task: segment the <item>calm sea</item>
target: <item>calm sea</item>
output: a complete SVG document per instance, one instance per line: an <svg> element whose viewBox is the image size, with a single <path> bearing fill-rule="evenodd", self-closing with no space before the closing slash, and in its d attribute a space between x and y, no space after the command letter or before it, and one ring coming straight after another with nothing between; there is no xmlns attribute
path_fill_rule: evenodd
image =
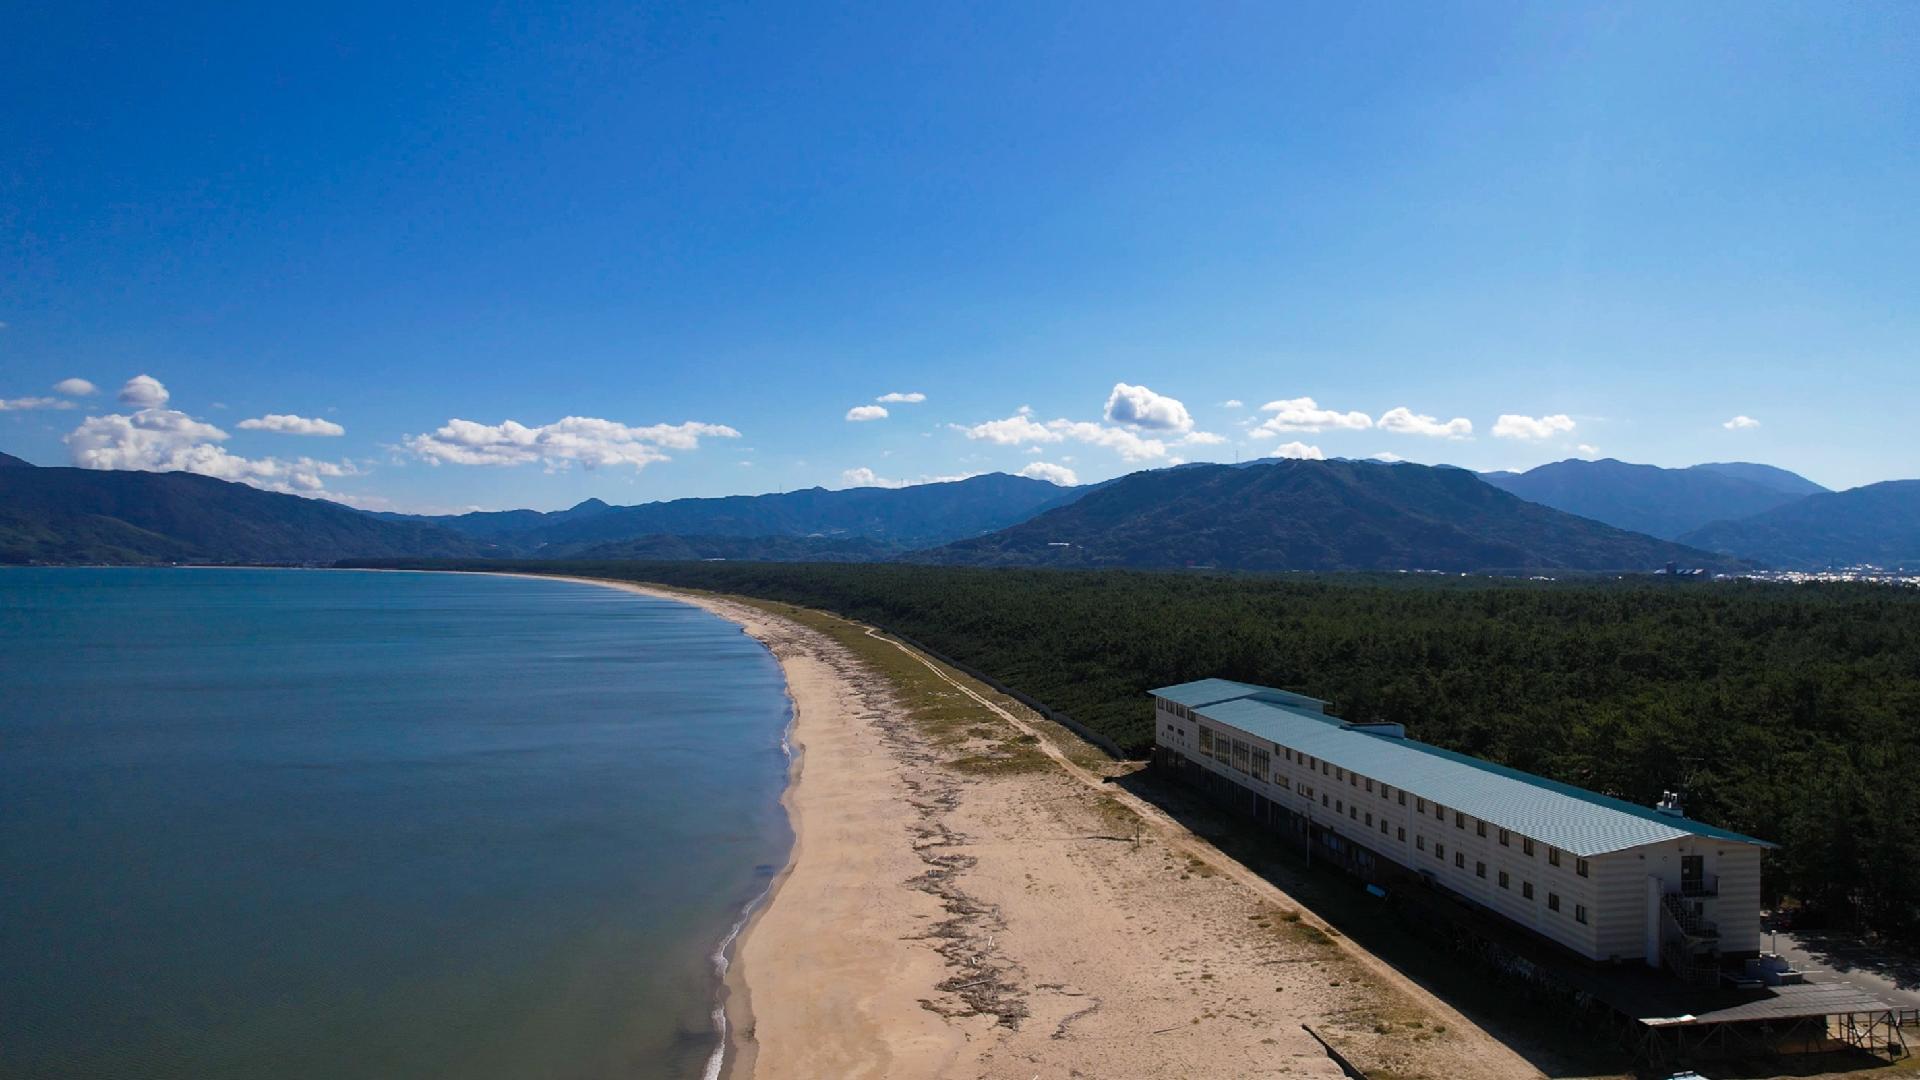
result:
<svg viewBox="0 0 1920 1080"><path fill-rule="evenodd" d="M564 1078L699 1076L713 1048L714 950L785 857L791 839L779 800L788 768L782 742L789 711L778 665L736 627L695 609L580 583L468 576L280 570L0 569L0 1073L10 1077L271 1078L413 1077Z"/></svg>

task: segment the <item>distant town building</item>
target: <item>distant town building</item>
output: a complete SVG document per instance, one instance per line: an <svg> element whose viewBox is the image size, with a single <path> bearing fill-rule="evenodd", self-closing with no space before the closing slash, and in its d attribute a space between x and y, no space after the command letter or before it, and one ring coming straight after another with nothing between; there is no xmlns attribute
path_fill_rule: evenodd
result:
<svg viewBox="0 0 1920 1080"><path fill-rule="evenodd" d="M1773 844L1685 818L1673 797L1657 809L1641 806L1411 740L1399 725L1347 722L1326 713L1325 702L1285 691L1218 678L1155 689L1156 763L1188 771L1235 796L1260 822L1294 836L1372 882L1410 873L1593 962L1643 962L1695 983L1716 983L1726 963L1760 955L1761 852Z"/></svg>

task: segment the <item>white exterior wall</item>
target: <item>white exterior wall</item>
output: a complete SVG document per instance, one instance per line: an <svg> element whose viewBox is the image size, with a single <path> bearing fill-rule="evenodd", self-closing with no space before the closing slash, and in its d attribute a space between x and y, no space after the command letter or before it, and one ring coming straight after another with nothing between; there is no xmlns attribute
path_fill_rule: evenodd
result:
<svg viewBox="0 0 1920 1080"><path fill-rule="evenodd" d="M1757 950L1760 850L1755 846L1695 837L1591 857L1586 877L1578 873L1579 859L1564 851L1553 866L1546 843L1535 842L1528 856L1523 835L1510 832L1508 845L1499 844L1499 826L1488 821L1483 838L1472 815L1457 824L1451 807L1443 820L1435 816L1435 803L1408 790L1405 805L1376 780L1368 792L1368 778L1296 756L1289 762L1285 747L1216 721L1180 717L1156 698L1156 727L1160 745L1410 870L1429 875L1437 883L1591 960L1638 960L1644 953L1647 875L1656 874L1680 890L1680 854L1703 854L1707 878L1718 878L1720 893L1709 916L1719 922L1724 952ZM1257 778L1200 753L1198 731L1201 725L1272 754L1269 776ZM1559 896L1559 910L1549 909L1549 894ZM1584 925L1575 918L1579 907L1587 909ZM1486 863L1486 877L1476 875L1477 863ZM1523 896L1525 883L1533 884L1533 898ZM1501 871L1508 873L1508 887L1498 885ZM1445 845L1445 857L1436 857L1436 845Z"/></svg>

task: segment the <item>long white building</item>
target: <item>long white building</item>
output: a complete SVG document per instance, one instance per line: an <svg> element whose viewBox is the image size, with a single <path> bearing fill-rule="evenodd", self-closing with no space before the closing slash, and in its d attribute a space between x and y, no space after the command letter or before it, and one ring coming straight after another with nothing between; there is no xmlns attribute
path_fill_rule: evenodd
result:
<svg viewBox="0 0 1920 1080"><path fill-rule="evenodd" d="M1280 690L1215 678L1155 690L1157 761L1210 774L1248 796L1249 809L1263 822L1301 835L1372 881L1408 872L1595 962L1644 962L1701 983L1716 980L1723 961L1759 955L1762 850L1774 845L1660 810L1630 803L1408 739L1398 725L1348 723L1326 714L1324 702Z"/></svg>

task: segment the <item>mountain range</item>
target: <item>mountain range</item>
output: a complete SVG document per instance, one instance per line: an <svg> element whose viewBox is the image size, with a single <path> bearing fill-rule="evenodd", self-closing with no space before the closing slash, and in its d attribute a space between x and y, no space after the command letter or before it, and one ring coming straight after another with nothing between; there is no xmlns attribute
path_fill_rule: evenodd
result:
<svg viewBox="0 0 1920 1080"><path fill-rule="evenodd" d="M1673 470L1609 460L1556 462L1524 473L1477 474L1456 468L1357 461L1260 461L1237 466L1196 464L1146 471L1075 489L1002 473L900 488L822 489L617 506L593 499L554 513L522 510L432 516L373 513L188 474L41 468L0 453L0 561L66 563L325 563L340 559L522 557L673 560L883 561L891 559L981 565L1164 567L1199 566L1247 570L1494 570L1536 572L1656 569L1668 563L1703 568L1920 565L1920 481L1895 481L1834 493L1788 471L1751 463L1722 463Z"/></svg>
<svg viewBox="0 0 1920 1080"><path fill-rule="evenodd" d="M1136 473L1011 528L915 554L911 560L954 564L1083 567L1204 567L1241 570L1650 571L1671 563L1725 570L1741 568L1738 561L1544 507L1497 489L1470 472L1453 468L1351 461L1270 460L1249 466L1209 465Z"/></svg>

